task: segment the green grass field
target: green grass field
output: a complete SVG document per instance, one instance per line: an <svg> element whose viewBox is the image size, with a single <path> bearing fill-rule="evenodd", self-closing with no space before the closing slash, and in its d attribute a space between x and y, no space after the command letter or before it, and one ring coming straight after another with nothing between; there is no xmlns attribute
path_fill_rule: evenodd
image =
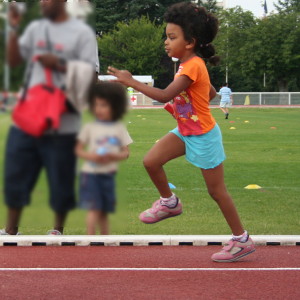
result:
<svg viewBox="0 0 300 300"><path fill-rule="evenodd" d="M227 159L225 163L225 175L228 189L234 198L244 224L251 234L300 234L300 133L299 129L300 110L279 108L273 109L244 108L231 110L230 120L236 123L228 123L219 109L212 110L222 130ZM142 159L147 150L162 136L175 126L175 121L162 109L154 110L132 110L127 118L128 129L134 140L131 150L131 155L128 161L122 164L118 178L119 208L117 213L112 216L112 234L230 234L230 231L214 201L208 195L200 171L182 158L170 162L166 168L169 177L169 181L177 187L176 192L180 197L184 205L184 215L153 225L144 225L138 220L138 216L141 211L149 207L152 202L157 199L158 195L142 166ZM31 205L25 209L20 230L24 234L43 234L52 227L53 215L47 204L48 191L45 176L41 174L40 180L34 191ZM4 226L6 210L3 198L3 162L5 139L10 122L10 117L6 114L0 114L0 151L1 155L0 164L0 227ZM85 234L85 212L80 210L74 210L70 214L67 224L65 234ZM264 188L258 190L247 190L243 188L249 184L258 184ZM86 113L85 120L91 117ZM236 127L235 131L229 128Z"/></svg>

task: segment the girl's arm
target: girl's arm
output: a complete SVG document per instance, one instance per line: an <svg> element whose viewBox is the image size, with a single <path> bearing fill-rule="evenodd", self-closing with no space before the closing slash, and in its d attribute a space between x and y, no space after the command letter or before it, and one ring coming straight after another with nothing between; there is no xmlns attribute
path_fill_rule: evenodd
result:
<svg viewBox="0 0 300 300"><path fill-rule="evenodd" d="M186 90L193 82L189 77L184 75L179 77L174 81L166 88L162 89L151 87L134 79L131 73L125 70L119 70L110 66L108 69L108 74L115 76L117 79L116 81L121 83L124 85L129 86L139 91L149 97L160 102L164 103L168 102L178 95L184 90Z"/></svg>

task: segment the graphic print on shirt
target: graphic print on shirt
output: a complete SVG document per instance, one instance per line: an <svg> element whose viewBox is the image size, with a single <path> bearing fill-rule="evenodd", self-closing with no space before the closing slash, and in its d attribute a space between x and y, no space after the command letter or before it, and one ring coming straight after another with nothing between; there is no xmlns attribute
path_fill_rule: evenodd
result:
<svg viewBox="0 0 300 300"><path fill-rule="evenodd" d="M188 91L189 90L182 91L179 95L174 98L174 106L175 116L178 121L180 128L180 124L184 124L184 127L189 129L193 131L194 130L199 130L200 124L199 119L193 108L193 101L192 97Z"/></svg>
<svg viewBox="0 0 300 300"><path fill-rule="evenodd" d="M113 153L117 152L120 148L121 144L121 142L118 137L114 136L106 136L96 140L96 148L97 146L96 153L99 155L104 155L108 153Z"/></svg>

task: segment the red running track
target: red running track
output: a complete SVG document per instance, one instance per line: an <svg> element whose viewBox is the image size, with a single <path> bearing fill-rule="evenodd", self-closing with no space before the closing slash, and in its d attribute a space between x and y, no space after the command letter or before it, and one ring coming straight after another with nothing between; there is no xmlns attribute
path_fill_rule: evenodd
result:
<svg viewBox="0 0 300 300"><path fill-rule="evenodd" d="M220 246L206 246L202 247L188 246L108 247L0 247L0 300L13 299L78 299L82 300L89 299L198 299L213 300L224 299L300 299L300 247L294 246L287 247L277 246L258 247L257 251L246 258L242 261L234 263L213 263L210 259L211 254L219 250ZM298 268L291 270L280 270L270 269L266 271L260 270L215 270L181 271L175 269L171 271L149 270L130 271L119 270L109 271L101 270L93 271L89 270L79 271L72 270L62 271L57 270L45 271L22 271L17 268L225 268L231 269L248 268ZM16 268L10 272L2 268Z"/></svg>

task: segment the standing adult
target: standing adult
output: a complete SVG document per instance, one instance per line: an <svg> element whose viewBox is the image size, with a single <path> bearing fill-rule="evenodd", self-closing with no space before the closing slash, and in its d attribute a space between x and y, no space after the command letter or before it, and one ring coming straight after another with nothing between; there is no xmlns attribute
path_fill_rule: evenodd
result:
<svg viewBox="0 0 300 300"><path fill-rule="evenodd" d="M0 231L0 234L17 234L23 208L30 203L31 193L43 168L46 170L50 194L49 199L50 205L55 214L54 228L47 233L52 234L62 234L68 212L75 207L75 179L76 159L74 153L74 148L78 131L80 127L80 114L69 105L68 111L61 116L60 127L57 132L48 131L40 138L36 138L25 133L14 125L9 130L5 156L5 170L4 181L5 201L8 208L8 214L6 228ZM7 47L8 62L13 68L23 61L27 62L27 70L32 58L38 56L38 62L34 63L29 84L29 88L37 84L45 82L44 68L52 69L52 80L57 87L61 88L65 85L68 62L79 61L91 64L94 69L97 60L95 51L96 47L94 31L81 20L69 17L65 5L66 0L48 0L40 2L43 18L32 22L28 25L20 38L17 33L21 18L16 9L11 7L9 18L11 30Z"/></svg>
<svg viewBox="0 0 300 300"><path fill-rule="evenodd" d="M223 112L225 115L225 119L228 119L229 115L229 108L233 103L232 91L231 90L228 86L228 83L225 83L220 90L218 94L221 96L220 107L220 108Z"/></svg>

